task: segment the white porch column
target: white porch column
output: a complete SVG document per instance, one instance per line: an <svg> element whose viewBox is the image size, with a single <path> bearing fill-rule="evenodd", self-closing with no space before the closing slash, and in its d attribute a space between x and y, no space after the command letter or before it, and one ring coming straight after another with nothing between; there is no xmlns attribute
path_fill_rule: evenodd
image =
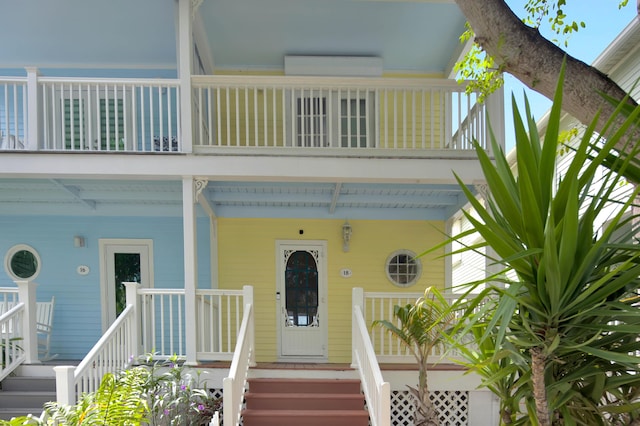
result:
<svg viewBox="0 0 640 426"><path fill-rule="evenodd" d="M196 365L196 325L197 327L196 304L197 272L197 249L196 228L195 189L193 177L185 177L182 181L183 203L183 227L184 249L184 268L185 302L185 323L186 363L192 365Z"/></svg>
<svg viewBox="0 0 640 426"><path fill-rule="evenodd" d="M39 112L39 98L38 75L38 69L34 67L27 67L27 117L25 141L26 143L26 148L33 151L38 150L39 140L39 129L40 125Z"/></svg>
<svg viewBox="0 0 640 426"><path fill-rule="evenodd" d="M37 283L29 281L16 281L18 288L19 303L20 302L25 304L25 310L23 318L23 340L21 344L26 357L25 364L39 364L38 355L37 329L36 296L36 291Z"/></svg>
<svg viewBox="0 0 640 426"><path fill-rule="evenodd" d="M137 291L139 287L139 283L133 282L125 282L126 296L126 305L133 305L133 317L135 318L129 331L131 349L136 352L131 354L136 360L141 354L140 336L139 332L141 324L139 322L141 317L140 314L140 306Z"/></svg>
<svg viewBox="0 0 640 426"><path fill-rule="evenodd" d="M360 306L364 314L364 292L363 288L355 287L352 290L352 307L351 311L352 315L352 360L351 367L356 369L357 365L355 353L355 349L353 346L353 338L358 332L354 314L354 310L356 306Z"/></svg>
<svg viewBox="0 0 640 426"><path fill-rule="evenodd" d="M193 47L192 36L192 0L178 0L177 48L178 62L178 77L180 81L180 139L182 148L182 152L191 153L193 149L192 109L191 96L192 54Z"/></svg>

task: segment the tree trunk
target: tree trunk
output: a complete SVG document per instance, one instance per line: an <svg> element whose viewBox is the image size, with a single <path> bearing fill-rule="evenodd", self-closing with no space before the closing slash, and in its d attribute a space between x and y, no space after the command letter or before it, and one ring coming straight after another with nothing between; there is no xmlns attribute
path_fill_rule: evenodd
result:
<svg viewBox="0 0 640 426"><path fill-rule="evenodd" d="M426 358L419 362L419 381L417 390L409 386L407 386L417 401L416 406L414 422L414 426L439 426L440 424L438 416L434 406L430 399L427 378L427 369Z"/></svg>
<svg viewBox="0 0 640 426"><path fill-rule="evenodd" d="M513 75L527 86L550 99L554 96L558 76L564 57L567 61L563 97L563 110L583 123L590 123L598 111L603 110L596 130L601 130L607 119L613 114L614 108L605 101L597 92L601 92L621 101L626 94L611 78L596 69L566 54L566 52L543 37L538 30L527 26L511 10L504 0L455 0L475 32L476 37L475 41L489 54L494 58L503 71Z"/></svg>
<svg viewBox="0 0 640 426"><path fill-rule="evenodd" d="M545 371L546 358L543 354L541 348L533 348L530 350L531 356L532 383L535 403L537 417L539 426L550 426L551 424L550 416L546 392L545 379L544 375Z"/></svg>

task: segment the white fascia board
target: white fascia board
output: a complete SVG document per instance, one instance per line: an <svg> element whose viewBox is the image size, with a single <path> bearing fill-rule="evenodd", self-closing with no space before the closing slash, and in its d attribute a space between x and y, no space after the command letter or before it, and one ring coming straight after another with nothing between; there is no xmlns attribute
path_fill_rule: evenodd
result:
<svg viewBox="0 0 640 426"><path fill-rule="evenodd" d="M416 158L346 158L324 157L281 157L228 155L224 156L194 155L139 155L117 154L103 155L95 154L7 153L0 155L0 178L69 178L171 180L191 176L213 180L232 181L246 181L365 182L456 184L453 173L457 173L464 183L470 184L484 178L477 159L460 157Z"/></svg>

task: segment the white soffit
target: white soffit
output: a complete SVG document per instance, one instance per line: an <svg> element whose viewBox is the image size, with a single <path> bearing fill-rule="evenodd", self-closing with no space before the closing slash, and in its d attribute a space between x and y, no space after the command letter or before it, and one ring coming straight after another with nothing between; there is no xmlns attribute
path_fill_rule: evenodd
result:
<svg viewBox="0 0 640 426"><path fill-rule="evenodd" d="M382 76L383 68L383 62L381 57L327 56L301 56L287 55L284 59L284 63L285 75L309 76L313 75L330 76L348 76L371 77L378 77Z"/></svg>

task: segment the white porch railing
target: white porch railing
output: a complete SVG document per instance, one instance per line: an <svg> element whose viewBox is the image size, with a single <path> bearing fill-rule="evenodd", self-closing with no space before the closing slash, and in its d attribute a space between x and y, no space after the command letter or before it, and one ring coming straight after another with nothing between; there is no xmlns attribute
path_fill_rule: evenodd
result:
<svg viewBox="0 0 640 426"><path fill-rule="evenodd" d="M22 363L38 363L38 348L36 328L36 283L29 281L16 281L17 288L0 287L0 381L6 377Z"/></svg>
<svg viewBox="0 0 640 426"><path fill-rule="evenodd" d="M139 346L138 333L139 329L137 295L138 283L125 283L126 291L126 308L111 325L77 367L71 366L58 366L53 368L56 373L56 401L62 404L71 405L76 403L79 394L97 391L103 378L106 373L116 373L123 370L137 357Z"/></svg>
<svg viewBox="0 0 640 426"><path fill-rule="evenodd" d="M137 283L125 283L127 294L127 307L120 315L77 367L60 366L55 368L57 380L57 397L59 402L66 404L74 404L79 393L96 391L104 374L121 371L141 354L152 353L155 359L165 359L175 355L183 358L186 346L184 313L185 289L138 288ZM246 286L241 290L196 290L197 319L208 319L208 322L191 325L198 329L196 346L199 360L223 360L232 359L242 333L247 333L242 327L239 316L247 317L246 308L252 305L253 295L251 286ZM212 335L223 336L211 345L205 341ZM249 345L253 352L253 339ZM249 332L253 334L253 323Z"/></svg>
<svg viewBox="0 0 640 426"><path fill-rule="evenodd" d="M409 304L413 304L416 300L424 295L424 293L410 293L364 292L364 298L363 311L364 317L378 361L383 363L406 362L410 358L412 363L414 358L400 340L390 334L387 330L382 327L371 327L374 320L386 320L397 324L398 320L394 316L394 305L403 306ZM430 357L433 362L448 363L453 362L449 359L443 358L444 348L440 347L435 347ZM461 295L450 293L444 293L443 296L451 304L460 299ZM449 357L455 356L455 352L450 352Z"/></svg>
<svg viewBox="0 0 640 426"><path fill-rule="evenodd" d="M352 365L358 370L365 396L372 426L390 426L390 410L391 404L390 393L390 384L384 381L374 350L369 337L369 333L362 310L363 292L361 288L353 288L352 338Z"/></svg>
<svg viewBox="0 0 640 426"><path fill-rule="evenodd" d="M15 306L18 302L18 287L0 287L0 315L4 314L11 308Z"/></svg>
<svg viewBox="0 0 640 426"><path fill-rule="evenodd" d="M210 76L192 76L194 111L194 147L237 148L245 149L276 148L308 148L320 148L322 153L333 148L345 154L349 149L359 155L387 151L399 151L404 154L428 150L463 151L472 149L471 139L475 137L485 149L490 149L485 116L489 111L497 124L502 118L500 91L483 104L478 103L476 94L465 95L465 87L451 80L425 79L351 78L318 77Z"/></svg>
<svg viewBox="0 0 640 426"><path fill-rule="evenodd" d="M198 289L196 293L196 317L198 321L196 337L196 354L198 360L231 360L239 331L247 294L242 290ZM185 289L139 288L142 329L141 344L143 353L153 353L156 358L162 359L176 355L184 357L186 350L184 314L185 310Z"/></svg>
<svg viewBox="0 0 640 426"><path fill-rule="evenodd" d="M240 412L242 407L245 388L248 375L249 367L255 366L255 333L253 303L252 296L245 298L246 302L241 326L228 377L224 378L223 383L223 423L228 426L238 426L240 419ZM247 290L252 292L250 286Z"/></svg>
<svg viewBox="0 0 640 426"><path fill-rule="evenodd" d="M26 357L21 345L24 336L23 329L23 319L25 312L25 303L19 303L4 314L0 315L0 382L6 377L22 363L25 361Z"/></svg>
<svg viewBox="0 0 640 426"><path fill-rule="evenodd" d="M56 374L56 395L58 403L67 404L75 404L78 395L96 391L99 387L103 377L108 373L116 373L126 368L136 354L130 332L136 327L135 314L135 309L133 305L128 305L120 315L77 367L69 366L60 366L54 367Z"/></svg>

